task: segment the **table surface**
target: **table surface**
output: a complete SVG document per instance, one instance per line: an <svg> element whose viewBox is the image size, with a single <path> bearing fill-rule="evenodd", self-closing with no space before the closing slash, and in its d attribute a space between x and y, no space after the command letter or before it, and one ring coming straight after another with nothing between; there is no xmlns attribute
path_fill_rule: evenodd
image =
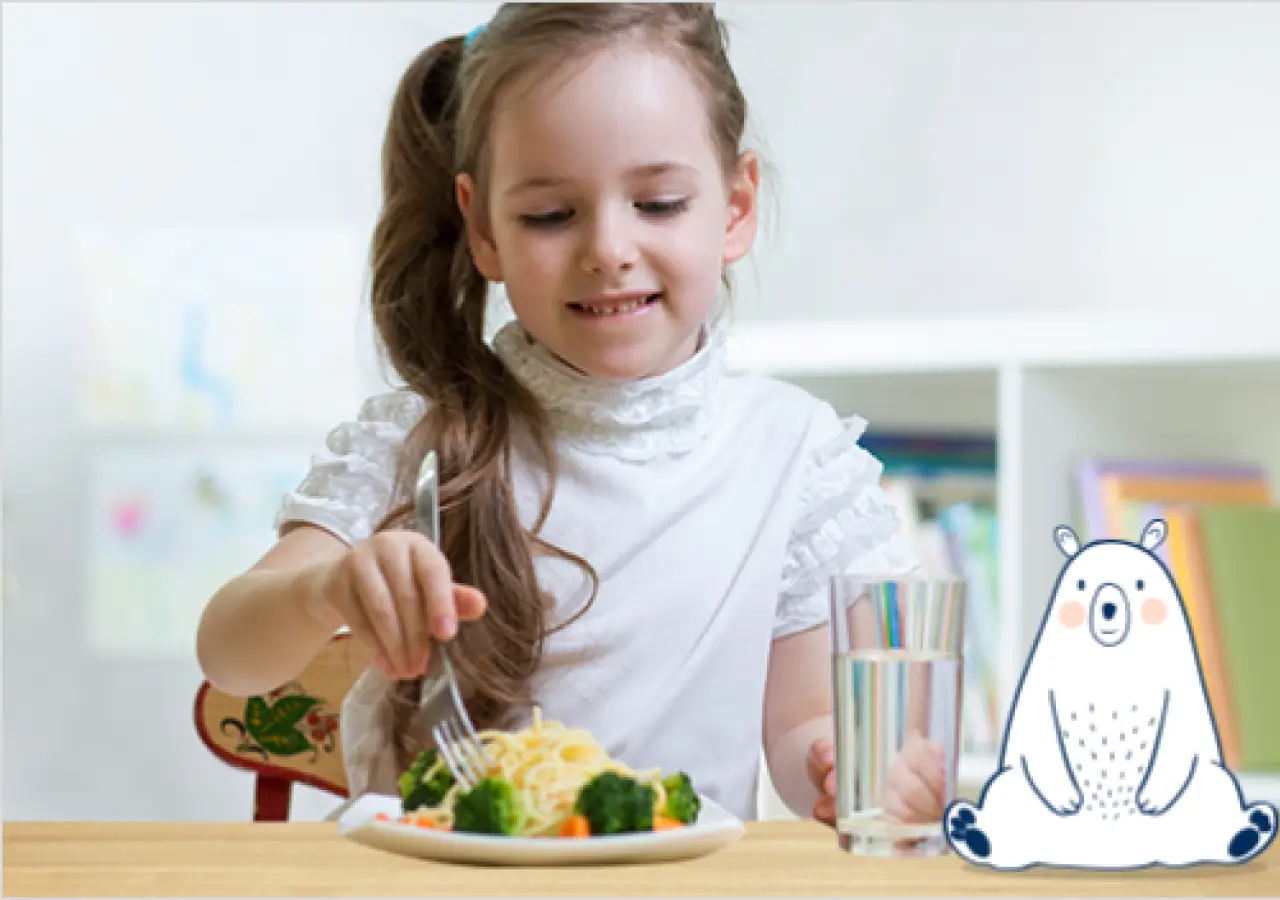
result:
<svg viewBox="0 0 1280 900"><path fill-rule="evenodd" d="M745 838L716 854L696 860L668 864L519 869L438 864L370 849L339 837L334 824L4 822L3 827L4 895L42 896L384 897L433 896L678 897L915 897L1061 897L1145 897L1280 896L1280 842L1248 865L1175 870L1158 868L1110 874L1043 869L1000 874L970 866L953 855L922 860L891 860L854 857L837 849L832 831L812 822L750 822Z"/></svg>

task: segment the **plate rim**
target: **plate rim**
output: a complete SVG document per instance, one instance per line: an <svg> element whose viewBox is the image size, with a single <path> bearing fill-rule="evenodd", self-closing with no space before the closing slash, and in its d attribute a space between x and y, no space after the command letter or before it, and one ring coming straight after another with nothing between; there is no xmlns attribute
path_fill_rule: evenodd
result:
<svg viewBox="0 0 1280 900"><path fill-rule="evenodd" d="M344 837L364 843L359 837L370 832L401 836L413 835L424 845L437 847L452 855L450 848L464 853L488 851L496 860L513 854L551 858L570 856L584 859L634 848L642 853L645 848L664 848L719 838L726 844L745 835L745 822L705 795L699 794L704 809L712 808L717 814L712 822L699 821L685 828L659 832L638 832L602 836L572 841L522 836L518 837L436 831L394 821L379 821L374 818L377 812L387 812L386 806L399 807L400 797L371 793L360 796L337 821L338 831Z"/></svg>

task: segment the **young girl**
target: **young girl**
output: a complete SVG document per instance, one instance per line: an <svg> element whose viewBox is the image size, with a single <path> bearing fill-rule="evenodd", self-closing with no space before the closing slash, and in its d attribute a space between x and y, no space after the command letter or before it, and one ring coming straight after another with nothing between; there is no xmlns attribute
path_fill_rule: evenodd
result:
<svg viewBox="0 0 1280 900"><path fill-rule="evenodd" d="M589 729L611 755L634 766L686 771L701 790L741 818L754 818L761 745L779 796L798 814L831 822L833 803L827 578L838 572L901 573L915 564L878 482L880 464L856 444L864 422L842 422L828 405L785 383L725 374L725 267L748 254L757 226L758 159L741 148L747 111L713 7L705 4L505 4L486 28L430 46L413 62L398 87L384 143L382 208L372 252L372 310L382 345L405 387L367 401L356 420L337 426L303 483L282 504L279 542L258 564L212 597L199 628L198 656L209 681L230 693L262 693L296 676L342 625L377 659L352 688L341 717L351 794L396 792L396 777L430 738L409 728L433 640L450 641L475 727L522 728L536 702L546 718ZM442 472L440 549L412 530L411 485L428 448L437 451ZM901 812L936 809L942 761L923 750L898 775ZM516 318L486 345L484 320L488 283L503 282Z"/></svg>

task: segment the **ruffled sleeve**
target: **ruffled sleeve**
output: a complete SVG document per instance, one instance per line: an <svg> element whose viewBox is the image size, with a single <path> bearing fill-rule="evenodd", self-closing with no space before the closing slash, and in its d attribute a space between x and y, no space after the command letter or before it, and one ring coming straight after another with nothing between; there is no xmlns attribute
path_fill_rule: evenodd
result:
<svg viewBox="0 0 1280 900"><path fill-rule="evenodd" d="M841 421L828 406L829 421L807 461L798 504L799 513L789 538L773 632L774 639L827 623L829 616L827 581L837 574L902 575L918 566L917 554L901 533L897 511L878 483L884 466L857 442L868 424L860 416Z"/></svg>
<svg viewBox="0 0 1280 900"><path fill-rule="evenodd" d="M391 508L398 454L408 433L425 413L425 403L419 395L405 389L375 396L365 402L356 420L343 423L332 430L326 439L326 450L313 456L309 471L297 489L284 497L276 521L277 530L291 523L304 522L324 528L351 545L369 537Z"/></svg>

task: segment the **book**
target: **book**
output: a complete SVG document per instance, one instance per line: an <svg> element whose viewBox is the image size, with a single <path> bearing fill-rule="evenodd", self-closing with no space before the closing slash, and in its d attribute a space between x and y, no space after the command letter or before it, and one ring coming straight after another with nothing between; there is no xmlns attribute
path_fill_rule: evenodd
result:
<svg viewBox="0 0 1280 900"><path fill-rule="evenodd" d="M1280 708L1275 693L1280 681L1280 507L1254 507L1235 504L1205 504L1196 510L1207 578L1212 591L1221 640L1222 657L1231 688L1239 734L1239 766L1247 771L1280 771Z"/></svg>
<svg viewBox="0 0 1280 900"><path fill-rule="evenodd" d="M914 547L921 562L920 577L964 577L969 587L965 624L964 692L961 711L963 744L966 752L993 752L1000 739L998 648L1000 638L996 496L996 443L993 437L982 435L899 433L867 434L859 443L881 461L885 469L880 483L899 512L903 533Z"/></svg>
<svg viewBox="0 0 1280 900"><path fill-rule="evenodd" d="M1129 534L1125 521L1125 503L1129 501L1164 502L1223 502L1240 498L1239 502L1270 503L1270 490L1266 472L1261 466L1231 463L1169 460L1115 459L1090 459L1079 464L1076 470L1078 518L1082 540L1087 541L1109 538L1136 540L1141 530Z"/></svg>
<svg viewBox="0 0 1280 900"><path fill-rule="evenodd" d="M1239 728L1224 656L1213 596L1207 580L1196 509L1186 506L1170 506L1161 510L1168 529L1168 537L1160 549L1167 549L1170 569L1186 610L1189 626L1193 635L1208 700L1212 709L1222 748L1224 762L1233 769L1242 765Z"/></svg>

